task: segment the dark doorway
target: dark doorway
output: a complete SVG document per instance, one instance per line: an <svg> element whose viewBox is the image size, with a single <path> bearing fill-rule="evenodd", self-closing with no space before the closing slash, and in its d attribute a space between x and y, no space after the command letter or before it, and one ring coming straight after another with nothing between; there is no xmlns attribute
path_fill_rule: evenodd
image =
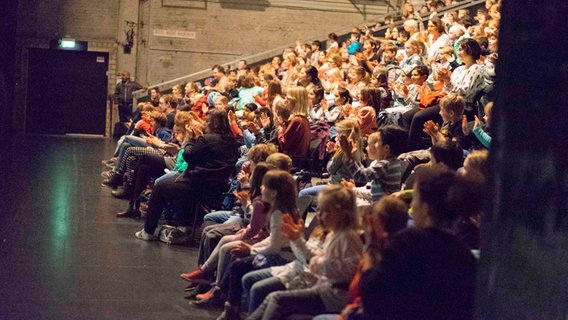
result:
<svg viewBox="0 0 568 320"><path fill-rule="evenodd" d="M26 132L42 134L94 134L101 135L105 134L108 59L108 53L43 49L29 49Z"/></svg>

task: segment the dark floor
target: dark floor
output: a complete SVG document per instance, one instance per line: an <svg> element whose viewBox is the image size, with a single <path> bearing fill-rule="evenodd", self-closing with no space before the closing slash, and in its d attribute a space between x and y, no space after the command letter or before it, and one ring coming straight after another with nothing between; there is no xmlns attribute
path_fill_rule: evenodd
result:
<svg viewBox="0 0 568 320"><path fill-rule="evenodd" d="M129 219L117 219L113 214L125 208L126 202L112 197L109 188L101 186L101 159L110 158L115 143L110 139L94 138L34 136L23 136L1 144L0 161L0 319L213 319L221 312L194 308L183 299L185 283L178 275L194 267L197 259L197 249L188 247L172 246L157 242L147 242L136 239L133 234L142 228L142 222Z"/></svg>

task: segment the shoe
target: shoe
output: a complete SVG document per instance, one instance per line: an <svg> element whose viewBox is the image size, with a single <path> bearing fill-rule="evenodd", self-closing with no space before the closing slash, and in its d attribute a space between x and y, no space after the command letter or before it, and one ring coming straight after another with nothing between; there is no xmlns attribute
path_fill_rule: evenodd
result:
<svg viewBox="0 0 568 320"><path fill-rule="evenodd" d="M229 302L225 302L224 306L224 310L221 314L217 319L218 320L239 320L241 319L240 314L240 309L236 306L232 306Z"/></svg>
<svg viewBox="0 0 568 320"><path fill-rule="evenodd" d="M112 170L107 170L109 171L103 171L101 174L101 176L105 179L110 179L113 175L114 174Z"/></svg>
<svg viewBox="0 0 568 320"><path fill-rule="evenodd" d="M155 240L155 236L147 233L143 228L142 230L135 233L135 237L139 239L147 241L151 241Z"/></svg>
<svg viewBox="0 0 568 320"><path fill-rule="evenodd" d="M201 269L197 269L189 273L184 273L180 275L181 278L187 281L192 281L200 279L204 279L206 276L206 272Z"/></svg>
<svg viewBox="0 0 568 320"><path fill-rule="evenodd" d="M104 164L106 165L104 166L111 170L113 170L115 168L116 164L113 162L111 163Z"/></svg>
<svg viewBox="0 0 568 320"><path fill-rule="evenodd" d="M205 293L196 295L195 298L198 300L190 302L192 305L204 307L218 308L222 308L224 303L225 299L224 295L221 290L218 286L214 286L212 289Z"/></svg>
<svg viewBox="0 0 568 320"><path fill-rule="evenodd" d="M116 214L116 217L119 218L140 218L140 212L136 210L129 210L121 212L120 212Z"/></svg>
<svg viewBox="0 0 568 320"><path fill-rule="evenodd" d="M129 189L123 188L121 189L119 189L111 191L112 196L113 196L120 199L129 199L131 195L130 192L126 191Z"/></svg>
<svg viewBox="0 0 568 320"><path fill-rule="evenodd" d="M115 189L123 184L123 177L122 175L118 173L111 172L109 173L108 174L109 178L106 178L102 183L102 185L110 187L114 189ZM107 172L103 172L102 176L104 174Z"/></svg>

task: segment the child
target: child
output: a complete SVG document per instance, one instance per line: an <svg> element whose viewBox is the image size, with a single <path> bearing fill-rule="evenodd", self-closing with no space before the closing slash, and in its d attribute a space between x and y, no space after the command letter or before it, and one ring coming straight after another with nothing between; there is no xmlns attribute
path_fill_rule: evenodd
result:
<svg viewBox="0 0 568 320"><path fill-rule="evenodd" d="M362 303L359 288L362 269L367 269L378 263L380 258L380 254L394 235L407 226L408 218L408 207L403 201L394 197L384 197L376 203L375 203L369 215L365 216L366 227L365 230L365 249L358 270L351 283L349 290L351 297L350 299L351 303L344 308L339 319L351 319L362 313Z"/></svg>
<svg viewBox="0 0 568 320"><path fill-rule="evenodd" d="M267 172L275 167L264 162L260 162L255 166L251 180L250 194L248 197L253 200L244 205L252 207L247 223L243 221L235 224L243 227L234 234L225 234L221 239L209 256L207 260L196 270L190 273L186 273L179 275L185 280L192 281L209 278L217 270L216 282L220 284L221 278L225 271L224 268L227 266L225 258L232 249L238 247L242 240L250 244L259 241L269 236L266 227L267 217L269 205L262 200L260 191L262 179Z"/></svg>
<svg viewBox="0 0 568 320"><path fill-rule="evenodd" d="M295 223L289 218L285 219L282 228L298 258L309 263L310 271L320 278L312 288L274 292L268 295L262 304L250 315L249 319L277 319L286 318L293 314L300 314L315 315L327 312L339 312L348 301L348 286L356 271L358 262L362 253L363 245L358 234L355 201L355 193L340 185L332 185L323 190L318 197L319 208L318 218L323 227L329 231L326 237L321 251L315 252L309 249L302 236L302 223Z"/></svg>
<svg viewBox="0 0 568 320"><path fill-rule="evenodd" d="M370 167L365 168L360 161L356 161L354 157L357 148L354 141L345 136L340 136L340 144L345 154L348 169L352 177L358 181L371 181L371 197L373 201L378 201L383 195L387 195L400 190L403 167L402 161L397 158L399 154L403 152L406 146L407 136L406 131L399 127L388 125L380 128L374 133L369 136L367 149L369 160L377 160Z"/></svg>
<svg viewBox="0 0 568 320"><path fill-rule="evenodd" d="M231 255L242 258L233 261L229 266L228 271L224 274L221 282L205 295L196 297L210 300L212 304L219 300L222 293L227 293L227 300L225 304L225 319L239 319L239 314L242 288L241 279L244 274L256 268L264 268L284 264L294 258L287 239L282 231L283 216L288 216L294 221L298 220L296 207L297 193L296 182L290 173L282 170L271 170L264 175L261 190L261 200L271 206L268 216L270 236L252 246L242 243L231 251Z"/></svg>
<svg viewBox="0 0 568 320"><path fill-rule="evenodd" d="M462 125L462 117L465 106L464 98L455 93L450 93L440 100L440 116L442 117L443 123L441 127L439 126L431 120L427 121L424 125L424 132L431 136L432 144L445 139L455 139L460 144L463 149L468 149L471 144L464 133Z"/></svg>

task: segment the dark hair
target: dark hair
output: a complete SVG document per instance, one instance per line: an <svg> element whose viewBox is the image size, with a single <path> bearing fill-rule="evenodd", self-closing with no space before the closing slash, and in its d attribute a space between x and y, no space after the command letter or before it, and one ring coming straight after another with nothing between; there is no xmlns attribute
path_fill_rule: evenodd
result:
<svg viewBox="0 0 568 320"><path fill-rule="evenodd" d="M478 42L475 40L471 38L466 38L461 40L459 46L464 52L470 56L475 60L479 60L481 53L481 48Z"/></svg>
<svg viewBox="0 0 568 320"><path fill-rule="evenodd" d="M315 104L319 104L324 98L325 92L323 88L324 87L317 85L319 86L314 87L313 92L314 97L312 103Z"/></svg>
<svg viewBox="0 0 568 320"><path fill-rule="evenodd" d="M270 81L274 80L274 77L270 74L265 74L264 73L263 78L265 81L265 82L269 83Z"/></svg>
<svg viewBox="0 0 568 320"><path fill-rule="evenodd" d="M401 199L394 197L382 197L379 201L374 204L371 215L380 217L380 221L389 238L399 231L405 228L408 222L408 206Z"/></svg>
<svg viewBox="0 0 568 320"><path fill-rule="evenodd" d="M421 76L426 76L426 79L429 75L429 71L428 67L427 67L423 65L417 65L419 66L415 66L411 71L411 74L415 69L419 74Z"/></svg>
<svg viewBox="0 0 568 320"><path fill-rule="evenodd" d="M305 71L306 73L310 78L310 82L316 85L320 85L320 81L318 75L318 71L316 67L309 65L311 66L305 67Z"/></svg>
<svg viewBox="0 0 568 320"><path fill-rule="evenodd" d="M445 140L434 144L431 149L431 153L433 158L438 162L442 163L454 170L456 170L463 166L464 157L462 148L456 141L450 140Z"/></svg>
<svg viewBox="0 0 568 320"><path fill-rule="evenodd" d="M333 40L337 41L338 37L335 33L329 33L328 36L328 38Z"/></svg>
<svg viewBox="0 0 568 320"><path fill-rule="evenodd" d="M337 92L340 98L344 99L345 100L344 104L351 104L353 100L348 90L344 88L340 88Z"/></svg>
<svg viewBox="0 0 568 320"><path fill-rule="evenodd" d="M407 31L403 29L404 30L400 30L399 33L399 37L402 36L406 38L407 39L409 39L410 35L411 34Z"/></svg>
<svg viewBox="0 0 568 320"><path fill-rule="evenodd" d="M317 46L319 48L321 48L321 42L317 40L314 41L310 44Z"/></svg>
<svg viewBox="0 0 568 320"><path fill-rule="evenodd" d="M417 171L414 192L418 192L420 200L425 203L431 208L430 213L434 226L447 226L452 224L460 216L456 209L449 206L448 197L450 190L456 182L456 174L453 172L434 167L424 167Z"/></svg>
<svg viewBox="0 0 568 320"><path fill-rule="evenodd" d="M262 183L264 176L268 171L277 168L273 165L265 162L260 162L256 164L256 165L252 173L250 181L250 198L253 199L261 195L261 189Z"/></svg>
<svg viewBox="0 0 568 320"><path fill-rule="evenodd" d="M360 96L360 100L364 102L366 106L370 106L371 107L377 112L379 112L380 107L381 103L381 96L380 91L378 88L371 86L365 86L361 91Z"/></svg>
<svg viewBox="0 0 568 320"><path fill-rule="evenodd" d="M158 87L153 87L148 90L148 94L150 95L152 90L155 90L156 92L156 93L160 94L160 91Z"/></svg>
<svg viewBox="0 0 568 320"><path fill-rule="evenodd" d="M382 127L377 130L380 133L383 146L388 144L391 150L391 154L396 156L400 154L406 150L408 137L408 132L404 129L398 126L392 125L387 125Z"/></svg>
<svg viewBox="0 0 568 320"><path fill-rule="evenodd" d="M221 73L224 74L226 73L225 69L222 66L218 65L214 65L211 70L216 70Z"/></svg>
<svg viewBox="0 0 568 320"><path fill-rule="evenodd" d="M240 82L241 87L246 88L250 88L254 87L255 83L255 79L254 77L250 75L245 75L247 76L240 76L238 81Z"/></svg>
<svg viewBox="0 0 568 320"><path fill-rule="evenodd" d="M243 107L248 109L252 112L256 111L258 107L256 103L246 103L248 104L244 104L246 105Z"/></svg>
<svg viewBox="0 0 568 320"><path fill-rule="evenodd" d="M214 133L224 135L233 136L231 131L227 113L225 110L215 109L211 109L207 114L207 133Z"/></svg>

